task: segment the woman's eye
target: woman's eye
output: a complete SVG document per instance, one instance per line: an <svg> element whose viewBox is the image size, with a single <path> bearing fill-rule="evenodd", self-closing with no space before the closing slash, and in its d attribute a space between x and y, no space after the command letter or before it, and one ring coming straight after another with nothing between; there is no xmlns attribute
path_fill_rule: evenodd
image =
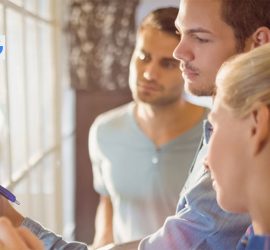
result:
<svg viewBox="0 0 270 250"><path fill-rule="evenodd" d="M208 143L214 130L213 125L212 127L212 123L211 125L209 121L208 123L205 127L205 132L204 130L205 135L206 143Z"/></svg>
<svg viewBox="0 0 270 250"><path fill-rule="evenodd" d="M208 128L209 135L211 136L214 130L212 126Z"/></svg>

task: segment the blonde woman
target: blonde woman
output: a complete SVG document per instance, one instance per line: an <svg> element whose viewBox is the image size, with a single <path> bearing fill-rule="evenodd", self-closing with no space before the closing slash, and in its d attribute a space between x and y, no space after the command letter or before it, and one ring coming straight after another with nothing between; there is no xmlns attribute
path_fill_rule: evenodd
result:
<svg viewBox="0 0 270 250"><path fill-rule="evenodd" d="M233 59L223 65L218 73L216 82L217 92L214 103L214 107L209 115L209 120L213 127L207 160L207 167L210 169L214 187L217 193L217 201L222 208L227 211L239 213L249 213L252 220L252 224L237 246L239 250L246 249L261 250L270 249L270 198L269 194L270 188L270 44L267 44Z"/></svg>

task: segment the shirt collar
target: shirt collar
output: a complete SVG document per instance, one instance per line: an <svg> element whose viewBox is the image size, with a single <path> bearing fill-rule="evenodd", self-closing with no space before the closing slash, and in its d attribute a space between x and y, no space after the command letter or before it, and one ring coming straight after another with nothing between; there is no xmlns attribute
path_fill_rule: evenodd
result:
<svg viewBox="0 0 270 250"><path fill-rule="evenodd" d="M262 235L255 235L254 232L252 225L251 227L250 225L245 234L239 242L237 246L237 250L253 250L257 249L264 250L269 250L270 248L270 235L260 236Z"/></svg>

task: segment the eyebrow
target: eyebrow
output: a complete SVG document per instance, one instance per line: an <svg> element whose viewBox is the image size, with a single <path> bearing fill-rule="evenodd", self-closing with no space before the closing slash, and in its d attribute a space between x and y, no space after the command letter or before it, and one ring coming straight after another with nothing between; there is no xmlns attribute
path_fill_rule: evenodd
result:
<svg viewBox="0 0 270 250"><path fill-rule="evenodd" d="M210 31L200 27L197 28L189 29L185 32L188 34L201 33L212 34L212 32L210 32ZM178 22L175 22L175 26L179 32L181 30L180 26L176 23Z"/></svg>
<svg viewBox="0 0 270 250"><path fill-rule="evenodd" d="M204 33L211 34L213 33L208 30L201 28L194 28L196 29L191 29L187 30L188 35L189 34L198 33Z"/></svg>
<svg viewBox="0 0 270 250"><path fill-rule="evenodd" d="M177 24L177 20L176 19L174 23L177 30L180 30L180 26Z"/></svg>
<svg viewBox="0 0 270 250"><path fill-rule="evenodd" d="M172 57L164 57L163 56L162 61L167 61L165 62L169 61L167 62L173 62L177 63L180 62L176 59Z"/></svg>
<svg viewBox="0 0 270 250"><path fill-rule="evenodd" d="M213 115L211 111L207 116L207 120L211 123L212 119L213 119Z"/></svg>
<svg viewBox="0 0 270 250"><path fill-rule="evenodd" d="M180 62L178 60L173 57L173 55L169 57L162 57L162 60L165 61ZM150 55L151 57L151 53L142 48L140 49L139 50L139 51L147 55Z"/></svg>
<svg viewBox="0 0 270 250"><path fill-rule="evenodd" d="M215 110L211 110L209 114L208 113L207 118L208 120L211 124L216 122L219 116L219 113Z"/></svg>

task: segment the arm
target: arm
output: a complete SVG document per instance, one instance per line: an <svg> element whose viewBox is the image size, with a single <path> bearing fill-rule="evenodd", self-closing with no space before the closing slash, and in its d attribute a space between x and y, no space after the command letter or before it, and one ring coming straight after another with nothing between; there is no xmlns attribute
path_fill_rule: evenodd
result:
<svg viewBox="0 0 270 250"><path fill-rule="evenodd" d="M8 200L3 197L0 194L0 215L1 217L4 216L8 218L13 225L13 226L17 227L21 225L24 219L24 217L16 210L12 207Z"/></svg>
<svg viewBox="0 0 270 250"><path fill-rule="evenodd" d="M110 197L109 191L107 189L107 184L104 177L104 161L107 161L104 157L104 153L102 149L102 142L101 138L103 138L103 128L100 124L99 118L97 118L90 128L88 141L89 153L92 165L92 169L94 184L94 188L96 192L100 194L100 199L96 214L95 227L95 231L96 229L93 245L94 248L97 248L113 242L113 228L112 224L113 216L113 210L112 203Z"/></svg>
<svg viewBox="0 0 270 250"><path fill-rule="evenodd" d="M61 236L59 236L48 230L47 230L36 222L28 218L24 218L17 210L13 208L7 200L1 196L0 197L0 216L4 216L8 218L13 225L13 226L17 227L18 226L22 226L26 228L32 232L36 237L42 241L44 245L46 250L87 250L87 246L83 243L75 242L68 243L63 240ZM17 249L21 249L23 250L23 248L14 248ZM32 248L35 249L37 248Z"/></svg>
<svg viewBox="0 0 270 250"><path fill-rule="evenodd" d="M100 247L113 242L113 233L112 224L113 210L111 201L109 196L100 196L100 201L97 210L96 214L95 227L96 231L93 244L93 247L96 248Z"/></svg>
<svg viewBox="0 0 270 250"><path fill-rule="evenodd" d="M21 225L27 228L39 238L44 244L46 250L87 250L87 246L85 244L78 242L70 242L68 243L62 239L62 237L46 229L42 226L36 222L26 217Z"/></svg>
<svg viewBox="0 0 270 250"><path fill-rule="evenodd" d="M161 250L165 249L180 250L185 250L189 249L196 250L207 250L218 249L220 250L235 249L237 244L250 222L249 216L245 215L226 213L218 206L216 199L216 194L212 186L212 182L209 173L205 171L204 167L202 163L207 151L207 147L203 147L199 153L192 171L185 185L184 190L179 201L176 215L167 218L162 228L155 233L142 240L139 247L140 250Z"/></svg>
<svg viewBox="0 0 270 250"><path fill-rule="evenodd" d="M185 197L185 205L181 207L175 215L167 218L162 228L155 233L146 238L140 243L139 250L160 250L164 249L183 250L191 249L194 250L210 250L217 249L222 250L235 249L238 242L245 231L250 221L247 215L233 214L227 213L221 210L218 205L215 198L215 193L212 187L211 179L205 176L200 184L193 191L197 190L197 195L193 196L194 200L188 200L191 202L187 202L187 197Z"/></svg>

